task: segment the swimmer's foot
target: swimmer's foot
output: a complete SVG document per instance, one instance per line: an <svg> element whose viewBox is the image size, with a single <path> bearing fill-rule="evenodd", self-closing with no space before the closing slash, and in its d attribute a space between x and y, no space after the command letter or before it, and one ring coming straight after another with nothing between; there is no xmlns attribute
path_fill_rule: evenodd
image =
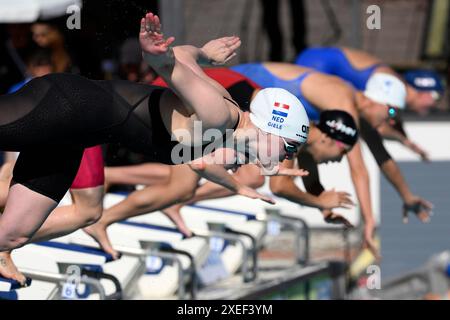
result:
<svg viewBox="0 0 450 320"><path fill-rule="evenodd" d="M189 238L193 236L193 235L192 231L188 228L184 221L184 220L181 215L180 211L182 207L181 205L174 205L174 206L167 208L161 211L175 224L175 225L178 230L184 235Z"/></svg>
<svg viewBox="0 0 450 320"><path fill-rule="evenodd" d="M83 229L83 231L93 238L99 245L103 251L104 251L112 256L114 260L116 260L120 259L120 253L119 253L115 250L114 250L112 245L107 234L106 227L99 223L97 223Z"/></svg>
<svg viewBox="0 0 450 320"><path fill-rule="evenodd" d="M20 272L19 271L12 260L10 252L0 252L0 275L3 277L8 279L12 279L17 281L23 286L25 286L26 282L26 277Z"/></svg>

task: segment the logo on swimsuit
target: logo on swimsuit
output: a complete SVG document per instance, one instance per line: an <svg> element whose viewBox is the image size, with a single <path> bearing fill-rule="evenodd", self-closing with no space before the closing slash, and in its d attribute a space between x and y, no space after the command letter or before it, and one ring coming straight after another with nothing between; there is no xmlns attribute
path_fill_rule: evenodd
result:
<svg viewBox="0 0 450 320"><path fill-rule="evenodd" d="M366 13L370 16L367 18L366 25L369 30L380 30L381 28L381 10L379 6L377 5L371 5L367 7Z"/></svg>
<svg viewBox="0 0 450 320"><path fill-rule="evenodd" d="M329 120L327 121L326 122L327 126L334 130L339 131L347 135L352 136L352 137L356 135L356 130L350 127L348 127L341 122L337 122L336 120Z"/></svg>
<svg viewBox="0 0 450 320"><path fill-rule="evenodd" d="M290 106L286 104L278 103L280 102L275 102L274 104L274 108L272 111L272 118L270 122L268 122L268 126L271 127L278 129L282 129L282 125L284 122L286 117L288 117L288 113Z"/></svg>

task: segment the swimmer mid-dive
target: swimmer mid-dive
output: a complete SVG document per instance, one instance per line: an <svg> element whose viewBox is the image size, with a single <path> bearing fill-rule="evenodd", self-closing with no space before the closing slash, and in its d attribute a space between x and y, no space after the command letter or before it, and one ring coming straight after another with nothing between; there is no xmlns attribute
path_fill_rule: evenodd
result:
<svg viewBox="0 0 450 320"><path fill-rule="evenodd" d="M421 221L428 221L431 204L412 193L397 166L384 147L380 135L375 129L390 122L393 117L405 106L407 91L403 82L391 74L377 73L368 79L364 91L357 90L348 83L337 77L304 67L286 63L268 63L252 63L235 66L232 69L248 77L263 87L277 86L285 88L298 97L303 103L312 121L319 121L320 111L335 109L349 112L360 125L362 136L367 142L381 169L391 183L401 196L407 208L416 208L415 212ZM365 243L376 254L375 246L372 240L375 228L370 200L369 178L361 153L359 143L347 154L352 177L365 222ZM324 212L324 216L331 213ZM322 193L323 189L318 194Z"/></svg>
<svg viewBox="0 0 450 320"><path fill-rule="evenodd" d="M32 80L16 93L0 97L0 149L8 151L20 151L19 157L14 168L13 177L5 208L0 220L0 251L7 251L20 247L29 242L52 212L71 185L76 174L85 148L109 142L121 142L132 150L152 156L158 161L172 164L171 153L172 134L185 144L201 148L212 142L202 140L207 129L216 129L223 135L231 128L233 140L240 142L229 148L216 148L198 158L187 161L191 169L208 179L247 197L264 200L273 203L272 199L238 183L226 170L240 166L238 159L250 158L267 174L303 176L304 171L281 168L279 162L294 153L306 140L309 121L302 104L292 95L281 89L265 90L252 104L250 112L242 112L222 87L208 78L197 64L198 59L221 64L232 58L240 44L239 37L227 37L210 42L203 50L192 46L170 47L173 38L165 39L161 33L159 18L150 13L141 21L140 39L145 61L165 79L173 91L122 81L95 81L69 74L52 74ZM275 103L291 106L283 127L268 125ZM200 134L193 134L195 121L201 121L202 127ZM192 138L181 140L180 132L189 132Z"/></svg>
<svg viewBox="0 0 450 320"><path fill-rule="evenodd" d="M121 184L143 184L144 188L133 192L122 201L107 209L100 220L95 224L83 230L93 237L99 243L103 250L114 256L117 254L108 238L107 229L111 224L142 214L149 213L156 210L162 210L185 236L193 235L184 222L180 213L180 205L164 208L161 204L190 202L230 196L236 193L212 182L207 182L198 187L199 176L192 172L186 165L170 166L154 163L146 163L132 166L107 168L106 173L106 179ZM225 88L244 110L248 110L252 100L260 90L259 86L249 79L229 69L220 68L204 69L206 74ZM312 206L322 209L332 209L338 207L345 207L353 204L347 193L329 190L317 196L305 194L303 204ZM233 174L234 178L242 184L255 189L262 186L265 180L257 166L250 164L239 167ZM345 223L345 219L337 215L327 217L329 221ZM167 87L165 82L158 78L152 83L157 85ZM336 150L333 146L323 145L328 150ZM341 149L336 149L340 155ZM309 129L315 131L314 127Z"/></svg>
<svg viewBox="0 0 450 320"><path fill-rule="evenodd" d="M346 47L313 47L302 51L296 58L295 63L301 66L309 67L325 73L338 76L354 85L357 90L365 90L367 83L371 76L378 73L388 73L400 79L403 78L388 65L378 58L366 52ZM420 114L426 114L437 105L439 99L443 96L444 88L441 78L435 71L416 70L405 73L405 79L407 92L406 103L409 109Z"/></svg>

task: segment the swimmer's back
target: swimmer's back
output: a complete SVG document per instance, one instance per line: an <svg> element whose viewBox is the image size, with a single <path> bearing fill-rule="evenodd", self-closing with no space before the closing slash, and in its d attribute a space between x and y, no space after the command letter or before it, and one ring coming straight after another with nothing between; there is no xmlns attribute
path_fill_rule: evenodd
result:
<svg viewBox="0 0 450 320"><path fill-rule="evenodd" d="M135 131L140 129L140 121L133 111L140 103L144 103L155 87L148 85L141 85L126 81L105 81L91 80L77 75L62 73L56 73L33 79L16 93L0 97L0 142L0 149L7 151L19 151L41 145L78 145L82 147L88 147L112 141L117 141L134 132L121 130L126 124L128 128L133 127ZM139 131L150 139L151 135L151 127ZM10 109L13 105L15 114L10 115ZM149 142L141 150L148 149Z"/></svg>
<svg viewBox="0 0 450 320"><path fill-rule="evenodd" d="M363 52L347 48L329 47L313 47L305 50L299 54L295 61L297 65L308 67L324 73L337 76L351 83L356 88L359 90L364 90L367 82L370 77L375 71L379 67L383 66L382 62L374 57Z"/></svg>
<svg viewBox="0 0 450 320"><path fill-rule="evenodd" d="M282 63L271 63L251 63L234 66L231 69L246 76L264 88L282 88L294 95L301 101L307 112L310 119L315 121L319 119L319 112L305 97L302 91L302 83L314 70L290 64Z"/></svg>

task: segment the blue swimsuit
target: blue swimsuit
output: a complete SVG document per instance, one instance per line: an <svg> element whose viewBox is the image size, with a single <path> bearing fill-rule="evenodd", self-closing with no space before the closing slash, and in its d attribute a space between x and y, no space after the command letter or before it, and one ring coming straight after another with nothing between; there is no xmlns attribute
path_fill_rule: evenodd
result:
<svg viewBox="0 0 450 320"><path fill-rule="evenodd" d="M311 68L324 73L337 76L351 83L357 90L364 90L368 80L377 67L384 65L380 63L376 64L364 69L355 69L351 64L341 49L334 47L318 47L314 48L310 48L305 50L297 56L295 63L298 65Z"/></svg>
<svg viewBox="0 0 450 320"><path fill-rule="evenodd" d="M318 109L311 104L304 96L301 90L301 82L313 72L307 72L292 80L283 80L274 75L261 63L250 63L248 64L244 64L231 67L232 70L241 74L251 79L263 88L276 87L285 89L297 97L303 104L308 115L310 121L318 121L320 117L320 113Z"/></svg>

